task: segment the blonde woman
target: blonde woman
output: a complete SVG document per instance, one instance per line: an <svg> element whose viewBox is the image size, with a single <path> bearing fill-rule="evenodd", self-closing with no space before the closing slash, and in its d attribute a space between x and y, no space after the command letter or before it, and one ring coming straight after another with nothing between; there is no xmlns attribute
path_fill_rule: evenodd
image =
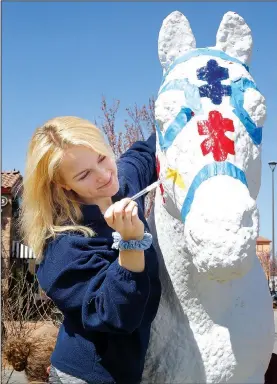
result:
<svg viewBox="0 0 277 384"><path fill-rule="evenodd" d="M158 272L158 262L144 216L144 197L135 202L130 197L156 180L155 157L155 133L147 141L135 143L116 163L111 149L106 143L99 129L84 119L68 116L51 119L36 130L31 140L27 157L22 208L22 226L28 246L32 247L40 262L37 274L40 285L63 313L64 318L51 359L49 382L77 384L86 383L122 383L131 384L140 382L149 339L150 327L158 308L161 290Z"/></svg>

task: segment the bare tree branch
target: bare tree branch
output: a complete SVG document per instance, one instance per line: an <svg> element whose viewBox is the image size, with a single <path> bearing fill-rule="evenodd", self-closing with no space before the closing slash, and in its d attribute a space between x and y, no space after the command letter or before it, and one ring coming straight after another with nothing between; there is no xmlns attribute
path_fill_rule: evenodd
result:
<svg viewBox="0 0 277 384"><path fill-rule="evenodd" d="M149 98L148 103L140 107L136 104L132 107L126 107L127 116L124 122L125 131L117 131L115 128L115 123L116 117L120 104L119 100L114 101L112 106L109 106L105 97L103 95L101 103L101 108L103 115L99 122L95 121L95 124L104 132L113 151L117 159L126 151L127 151L134 142L147 139L150 134L155 131L155 114L154 110L155 102L154 98ZM146 195L145 206L146 217L148 217L152 207L155 194L155 191L153 193Z"/></svg>

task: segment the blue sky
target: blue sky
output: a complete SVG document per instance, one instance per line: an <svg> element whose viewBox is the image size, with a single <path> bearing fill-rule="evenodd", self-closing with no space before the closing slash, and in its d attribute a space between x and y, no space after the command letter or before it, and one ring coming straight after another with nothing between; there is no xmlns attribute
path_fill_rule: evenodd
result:
<svg viewBox="0 0 277 384"><path fill-rule="evenodd" d="M121 108L118 115L117 129L121 129L126 115L125 108L136 103L143 105L151 95L156 95L161 79L162 72L157 54L157 39L162 21L171 11L178 10L185 14L191 24L198 47L214 46L217 29L224 13L230 10L238 13L244 17L252 30L254 45L251 68L251 73L267 101L268 115L264 130L262 163L262 183L258 201L261 218L260 234L271 239L271 172L267 163L271 160L277 161L277 126L276 122L277 100L277 76L276 72L277 54L276 46L277 34L277 3L247 2L138 2L134 3L84 2L41 2L15 3L2 3L2 166L3 170L18 169L24 174L24 165L27 146L34 129L48 119L58 115L77 115L93 121L101 115L100 106L101 96L105 95L109 101L116 99L121 100Z"/></svg>

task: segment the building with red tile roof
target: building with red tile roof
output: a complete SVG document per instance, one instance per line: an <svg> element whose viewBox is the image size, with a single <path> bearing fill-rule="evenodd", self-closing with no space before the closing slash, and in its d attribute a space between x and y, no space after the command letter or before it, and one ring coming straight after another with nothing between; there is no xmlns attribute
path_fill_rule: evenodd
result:
<svg viewBox="0 0 277 384"><path fill-rule="evenodd" d="M20 192L22 181L23 180L22 176L19 171L14 170L12 171L2 171L1 174L1 194L15 194L16 192Z"/></svg>

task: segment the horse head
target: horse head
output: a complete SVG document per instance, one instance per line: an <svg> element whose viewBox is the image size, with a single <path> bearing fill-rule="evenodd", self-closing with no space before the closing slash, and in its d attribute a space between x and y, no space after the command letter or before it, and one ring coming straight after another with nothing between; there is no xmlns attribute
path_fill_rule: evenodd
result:
<svg viewBox="0 0 277 384"><path fill-rule="evenodd" d="M240 277L249 271L256 253L255 249L259 222L256 201L260 186L261 174L261 155L262 128L266 115L265 100L248 71L252 47L251 30L239 14L231 12L225 13L217 33L215 47L203 48L196 48L196 42L189 23L185 16L179 12L173 12L164 21L160 31L158 45L159 58L163 69L163 78L155 104L156 129L157 133L157 161L159 177L166 178L157 193L156 202L181 224L184 235L184 248L192 257L192 261L200 273L208 273L209 278L219 281L225 281Z"/></svg>

